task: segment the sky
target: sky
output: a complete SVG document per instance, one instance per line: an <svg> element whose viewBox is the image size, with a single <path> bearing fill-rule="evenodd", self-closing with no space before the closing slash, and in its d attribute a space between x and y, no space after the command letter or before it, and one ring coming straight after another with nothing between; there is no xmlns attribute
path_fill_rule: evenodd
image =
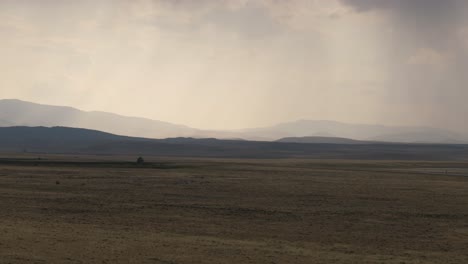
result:
<svg viewBox="0 0 468 264"><path fill-rule="evenodd" d="M462 0L201 0L40 0L1 0L0 8L0 98L14 98L46 104L71 106L86 110L97 110L150 118L205 129L234 129L264 126L301 119L330 120L353 123L430 126L468 133L468 122L463 122L468 110L468 1Z"/></svg>

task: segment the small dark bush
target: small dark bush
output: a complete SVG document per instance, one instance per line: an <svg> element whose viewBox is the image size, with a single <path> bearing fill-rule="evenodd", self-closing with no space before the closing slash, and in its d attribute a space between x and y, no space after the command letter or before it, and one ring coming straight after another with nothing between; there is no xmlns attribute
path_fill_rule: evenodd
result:
<svg viewBox="0 0 468 264"><path fill-rule="evenodd" d="M137 161L137 165L138 163L140 165L144 163L144 159L142 157L138 157Z"/></svg>

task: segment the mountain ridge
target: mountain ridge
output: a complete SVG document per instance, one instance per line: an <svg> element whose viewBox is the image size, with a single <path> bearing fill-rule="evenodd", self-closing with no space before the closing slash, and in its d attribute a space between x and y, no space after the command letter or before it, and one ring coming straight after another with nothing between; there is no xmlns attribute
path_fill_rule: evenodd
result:
<svg viewBox="0 0 468 264"><path fill-rule="evenodd" d="M55 106L40 104L14 99L4 99L0 101L0 119L9 122L7 126L45 126L49 127L58 126L93 129L110 133L139 137L158 138L162 138L169 137L176 133L187 136L194 134L199 130L180 125L174 124L162 121L145 118L126 116L100 111L83 111L76 108L65 106Z"/></svg>
<svg viewBox="0 0 468 264"><path fill-rule="evenodd" d="M116 135L99 131L78 128L56 127L0 127L0 153L27 153L39 155L43 154L86 155L112 155L135 156L188 157L225 158L306 158L319 159L396 160L468 160L468 145L416 144L388 143L356 144L333 144L321 143L311 144L233 140L181 138L158 139L136 138Z"/></svg>
<svg viewBox="0 0 468 264"><path fill-rule="evenodd" d="M468 137L460 134L438 128L422 127L396 126L357 124L352 124L327 120L310 120L302 119L297 121L281 123L274 126L233 130L205 130L193 128L186 126L147 118L127 116L100 111L83 111L79 109L67 106L55 106L35 103L14 99L0 99L0 126L43 126L50 127L59 126L92 129L115 134L135 137L154 138L182 137L227 139L232 138L262 141L273 141L285 138L312 137L322 137L345 138L353 140L416 143L468 143Z"/></svg>
<svg viewBox="0 0 468 264"><path fill-rule="evenodd" d="M409 143L464 143L468 142L468 137L449 131L437 128L423 127L399 126L376 125L366 124L352 124L327 120L306 120L301 120L282 123L269 127L249 129L242 130L242 132L254 136L258 136L262 135L266 137L275 138L298 137L306 137L323 136L353 139L353 140L370 141L400 142Z"/></svg>
<svg viewBox="0 0 468 264"><path fill-rule="evenodd" d="M286 137L275 141L275 142L290 143L316 144L367 144L378 143L376 142L366 141L350 139L346 138L336 137L330 137L314 136L310 136L308 137Z"/></svg>

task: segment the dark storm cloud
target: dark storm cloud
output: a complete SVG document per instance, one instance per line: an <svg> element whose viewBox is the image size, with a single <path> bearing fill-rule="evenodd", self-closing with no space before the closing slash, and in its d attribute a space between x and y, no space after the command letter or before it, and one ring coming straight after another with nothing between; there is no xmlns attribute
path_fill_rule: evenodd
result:
<svg viewBox="0 0 468 264"><path fill-rule="evenodd" d="M392 19L393 23L393 29L398 40L417 46L430 45L436 49L455 49L458 41L457 34L468 25L466 17L468 9L468 1L462 0L341 0L345 5L349 6L359 13L374 11L379 11L384 13Z"/></svg>
<svg viewBox="0 0 468 264"><path fill-rule="evenodd" d="M459 23L463 17L465 9L468 5L468 2L463 0L340 0L345 4L351 7L358 12L363 12L377 10L390 12L395 17L402 20L402 23L414 24L420 27L437 26L437 27L451 25Z"/></svg>
<svg viewBox="0 0 468 264"><path fill-rule="evenodd" d="M376 15L388 18L387 28L381 28L388 47L389 66L386 70L392 77L386 87L387 91L387 99L392 102L406 102L410 111L421 120L441 126L445 124L455 125L460 113L466 113L468 109L462 98L468 98L468 92L464 84L468 82L468 78L463 72L468 65L468 43L465 36L461 37L468 27L468 1L464 0L339 0L344 4L350 7L358 14L364 14L372 12Z"/></svg>
<svg viewBox="0 0 468 264"><path fill-rule="evenodd" d="M341 2L347 5L352 7L359 12L363 12L372 10L377 9L389 9L398 10L404 12L429 12L428 15L445 10L453 8L460 4L465 2L462 0L341 0Z"/></svg>
<svg viewBox="0 0 468 264"><path fill-rule="evenodd" d="M468 6L468 2L464 0L341 0L341 2L351 7L357 12L380 11L387 12L400 26L405 27L409 30L414 30L413 34L420 35L426 35L429 37L441 38L447 37L446 33L452 33L463 23L466 12ZM434 42L434 38L427 39ZM440 35L434 36L434 32Z"/></svg>
<svg viewBox="0 0 468 264"><path fill-rule="evenodd" d="M7 73L0 81L0 86L15 88L2 90L2 96L52 104L65 104L87 109L97 109L182 123L195 127L224 129L267 125L301 118L312 119L330 119L348 122L423 125L468 131L468 124L459 121L459 117L468 114L468 106L465 102L468 95L466 70L468 66L468 0L286 0L104 0L100 1L20 0L0 0L0 70ZM146 96L141 98L132 96L137 85ZM49 90L46 96L38 91ZM229 114L230 122L224 120ZM107 99L110 92L113 100Z"/></svg>

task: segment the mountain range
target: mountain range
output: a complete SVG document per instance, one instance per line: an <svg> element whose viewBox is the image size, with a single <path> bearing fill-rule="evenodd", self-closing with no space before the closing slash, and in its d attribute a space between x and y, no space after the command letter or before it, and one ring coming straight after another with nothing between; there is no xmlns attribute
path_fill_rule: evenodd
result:
<svg viewBox="0 0 468 264"><path fill-rule="evenodd" d="M51 127L58 126L91 129L119 135L148 138L188 137L201 138L238 139L271 141L280 140L285 137L288 142L315 143L343 143L342 138L350 140L412 143L468 143L468 137L442 129L426 127L409 127L359 124L350 124L333 121L319 120L300 120L268 127L237 130L203 130L166 122L144 118L123 116L111 113L94 111L89 112L70 107L45 105L13 99L0 100L0 127L19 126L29 126L34 127L38 126Z"/></svg>
<svg viewBox="0 0 468 264"><path fill-rule="evenodd" d="M286 137L275 141L275 142L286 143L291 143L312 144L372 144L377 143L379 142L367 141L355 140L346 138L334 137L333 137L311 136L309 137Z"/></svg>
<svg viewBox="0 0 468 264"><path fill-rule="evenodd" d="M44 154L93 155L120 155L137 157L142 156L187 157L234 158L305 158L328 159L417 160L468 160L468 145L441 144L370 143L342 144L338 143L328 144L331 142L310 144L282 142L249 141L243 140L222 140L210 138L201 139L187 138L152 139L121 136L94 130L76 128L58 127L0 127L0 151L3 155L23 152L40 157Z"/></svg>
<svg viewBox="0 0 468 264"><path fill-rule="evenodd" d="M45 105L11 99L0 100L0 126L43 126L47 127L58 126L93 129L121 135L125 135L139 137L162 138L174 136L191 136L197 134L197 130L181 125L177 125L165 122L135 117L128 117L110 113L94 111L91 112L83 111L70 107Z"/></svg>

